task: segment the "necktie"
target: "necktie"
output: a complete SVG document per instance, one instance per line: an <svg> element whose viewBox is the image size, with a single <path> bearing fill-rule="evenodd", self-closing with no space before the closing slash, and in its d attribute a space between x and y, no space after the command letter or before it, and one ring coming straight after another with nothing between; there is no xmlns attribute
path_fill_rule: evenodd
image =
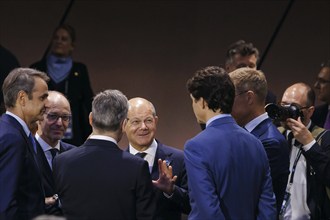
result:
<svg viewBox="0 0 330 220"><path fill-rule="evenodd" d="M330 128L330 111L328 111L328 113L323 127L325 127L323 128L329 130Z"/></svg>
<svg viewBox="0 0 330 220"><path fill-rule="evenodd" d="M142 159L148 154L144 152L138 152L140 153L136 153L135 155L141 157Z"/></svg>
<svg viewBox="0 0 330 220"><path fill-rule="evenodd" d="M37 153L37 150L36 143L32 134L31 132L29 136L30 137L28 137L33 147L35 153Z"/></svg>
<svg viewBox="0 0 330 220"><path fill-rule="evenodd" d="M53 162L54 159L57 154L58 150L55 148L48 150L51 152L52 158L51 162Z"/></svg>

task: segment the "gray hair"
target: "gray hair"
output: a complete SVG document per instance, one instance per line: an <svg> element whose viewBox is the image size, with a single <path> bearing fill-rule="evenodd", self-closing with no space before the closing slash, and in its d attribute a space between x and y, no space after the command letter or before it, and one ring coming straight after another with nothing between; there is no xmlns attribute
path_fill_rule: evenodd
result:
<svg viewBox="0 0 330 220"><path fill-rule="evenodd" d="M35 78L38 77L42 79L46 82L50 81L49 80L49 77L43 72L34 69L28 68L17 68L13 70L12 70L7 77L6 77L2 86L4 102L6 108L10 108L15 107L17 96L20 91L23 91L27 93L29 99L32 99L32 95L33 89L35 85Z"/></svg>
<svg viewBox="0 0 330 220"><path fill-rule="evenodd" d="M106 90L101 92L95 96L92 105L92 125L97 129L104 131L116 131L121 128L122 122L127 118L128 106L128 101L126 97L123 93L118 90Z"/></svg>

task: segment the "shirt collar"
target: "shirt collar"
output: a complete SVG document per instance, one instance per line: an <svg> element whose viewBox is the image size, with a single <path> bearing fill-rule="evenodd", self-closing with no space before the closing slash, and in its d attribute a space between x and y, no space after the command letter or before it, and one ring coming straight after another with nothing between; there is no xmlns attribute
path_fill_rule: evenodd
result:
<svg viewBox="0 0 330 220"><path fill-rule="evenodd" d="M157 148L157 144L158 145L155 139L151 142L153 143L144 151L142 152L148 153L146 154L153 156L151 157L155 157ZM129 145L129 152L134 155L137 153L141 152L137 150L130 144Z"/></svg>
<svg viewBox="0 0 330 220"><path fill-rule="evenodd" d="M44 152L49 151L51 149L58 149L56 150L60 151L60 141L58 141L56 145L55 146L55 147L50 146L50 145L41 138L38 133L35 136L37 140Z"/></svg>
<svg viewBox="0 0 330 220"><path fill-rule="evenodd" d="M117 141L113 138L109 136L101 135L92 135L88 138L91 139L104 140L113 142L114 143L117 145Z"/></svg>
<svg viewBox="0 0 330 220"><path fill-rule="evenodd" d="M24 131L28 137L29 137L29 136L31 132L28 127L26 123L18 116L11 112L7 111L6 110L6 114L7 114L15 118L22 126L24 130Z"/></svg>
<svg viewBox="0 0 330 220"><path fill-rule="evenodd" d="M209 126L210 123L217 119L226 117L230 117L232 115L228 114L219 114L217 115L212 117L207 121L206 126L206 127Z"/></svg>
<svg viewBox="0 0 330 220"><path fill-rule="evenodd" d="M249 122L244 126L246 130L250 131L249 132L253 131L253 129L263 121L267 119L268 117L269 119L267 112L264 113L255 118Z"/></svg>

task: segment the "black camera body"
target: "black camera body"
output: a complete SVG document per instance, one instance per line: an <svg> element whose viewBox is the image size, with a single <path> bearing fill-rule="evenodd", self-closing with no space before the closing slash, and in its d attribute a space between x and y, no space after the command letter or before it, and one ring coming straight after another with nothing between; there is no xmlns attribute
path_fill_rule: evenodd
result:
<svg viewBox="0 0 330 220"><path fill-rule="evenodd" d="M304 117L303 114L303 113L297 105L293 103L292 104L283 106L270 103L265 106L265 109L268 114L269 117L275 121L280 122L284 122L289 118L291 118L297 120L299 116L300 117L302 121Z"/></svg>

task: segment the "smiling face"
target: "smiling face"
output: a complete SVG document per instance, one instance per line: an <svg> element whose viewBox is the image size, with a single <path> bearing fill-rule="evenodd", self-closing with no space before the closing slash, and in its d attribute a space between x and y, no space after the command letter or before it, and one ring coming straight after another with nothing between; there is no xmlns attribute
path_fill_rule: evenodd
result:
<svg viewBox="0 0 330 220"><path fill-rule="evenodd" d="M40 127L38 133L44 141L46 141L49 145L54 147L57 143L63 136L68 126L70 121L71 115L70 105L68 101L62 94L55 92L49 92L48 101L46 105L46 111L42 119L39 123Z"/></svg>
<svg viewBox="0 0 330 220"><path fill-rule="evenodd" d="M131 145L136 149L140 151L147 149L151 144L155 136L157 126L158 118L155 114L154 108L150 102L144 99L140 98L136 98L129 100L129 108L127 116L127 122L124 129L128 140Z"/></svg>

